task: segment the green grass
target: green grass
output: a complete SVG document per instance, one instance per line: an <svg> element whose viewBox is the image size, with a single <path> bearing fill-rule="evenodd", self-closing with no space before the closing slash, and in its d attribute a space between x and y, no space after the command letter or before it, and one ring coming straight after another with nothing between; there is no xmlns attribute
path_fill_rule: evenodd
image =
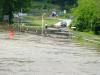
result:
<svg viewBox="0 0 100 75"><path fill-rule="evenodd" d="M35 17L37 16L29 16L25 17L27 21L28 20L29 20L32 26L41 26L42 24L42 17L41 16ZM44 25L47 24L49 26L51 26L58 22L58 20L56 19L49 19L46 17L44 17Z"/></svg>

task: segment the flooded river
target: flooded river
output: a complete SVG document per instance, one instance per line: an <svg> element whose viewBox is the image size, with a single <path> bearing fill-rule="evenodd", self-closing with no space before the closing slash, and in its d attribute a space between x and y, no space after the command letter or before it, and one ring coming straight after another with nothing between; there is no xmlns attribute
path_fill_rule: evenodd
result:
<svg viewBox="0 0 100 75"><path fill-rule="evenodd" d="M24 33L16 33L15 37L12 40L8 38L8 34L6 33L0 33L0 75L100 75L100 53L98 52L93 48L88 48L80 46L78 43L74 43L69 39L64 39L53 37L52 38L48 37L43 37L36 35Z"/></svg>

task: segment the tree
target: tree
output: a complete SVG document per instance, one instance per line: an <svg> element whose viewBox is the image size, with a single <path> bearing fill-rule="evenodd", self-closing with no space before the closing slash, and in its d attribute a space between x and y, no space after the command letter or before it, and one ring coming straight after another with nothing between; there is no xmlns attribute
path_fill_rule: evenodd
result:
<svg viewBox="0 0 100 75"><path fill-rule="evenodd" d="M24 11L28 8L26 7L30 5L30 1L32 0L3 0L2 14L4 17L4 15L8 15L9 17L9 23L12 23L13 22L12 18L13 20L13 14L14 12L18 12L22 10L23 8Z"/></svg>
<svg viewBox="0 0 100 75"><path fill-rule="evenodd" d="M74 24L73 22L74 26L78 27L77 28L77 30L82 31L94 31L95 26L97 25L97 21L99 21L100 23L100 18L99 20L100 16L100 7L99 9L100 5L100 3L99 5L100 1L94 0L78 0L78 7L73 10L73 14L75 18L74 20Z"/></svg>
<svg viewBox="0 0 100 75"><path fill-rule="evenodd" d="M2 19L2 12L3 4L3 0L1 0L0 3L0 22Z"/></svg>
<svg viewBox="0 0 100 75"><path fill-rule="evenodd" d="M3 16L8 15L9 17L9 23L12 23L13 13L13 8L14 10L13 5L13 0L9 0L8 2L8 0L4 0L3 3L3 7L2 14Z"/></svg>
<svg viewBox="0 0 100 75"><path fill-rule="evenodd" d="M50 0L48 1L54 4L58 4L61 8L62 10L67 9L69 11L72 7L77 5L77 0Z"/></svg>

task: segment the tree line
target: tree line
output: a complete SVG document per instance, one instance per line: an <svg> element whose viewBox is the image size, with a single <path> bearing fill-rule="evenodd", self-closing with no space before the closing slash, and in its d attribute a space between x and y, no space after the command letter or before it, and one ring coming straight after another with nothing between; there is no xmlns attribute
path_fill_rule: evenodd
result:
<svg viewBox="0 0 100 75"><path fill-rule="evenodd" d="M45 2L43 3L47 5L49 3L56 5L59 5L61 10L67 9L66 10L70 11L70 8L72 8L76 6L77 4L77 0L32 0L33 2L36 1L41 2Z"/></svg>

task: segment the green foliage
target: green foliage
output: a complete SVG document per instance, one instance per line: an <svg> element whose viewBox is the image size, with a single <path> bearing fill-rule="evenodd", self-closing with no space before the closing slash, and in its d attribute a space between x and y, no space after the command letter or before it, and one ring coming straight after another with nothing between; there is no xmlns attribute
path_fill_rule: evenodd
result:
<svg viewBox="0 0 100 75"><path fill-rule="evenodd" d="M100 16L100 1L96 0L78 0L78 7L74 9L73 10L73 14L75 18L73 24L73 25L77 27L77 30L82 31L94 31L94 28L98 25L100 25L100 23L97 22L100 22L100 18L99 20Z"/></svg>
<svg viewBox="0 0 100 75"><path fill-rule="evenodd" d="M45 9L49 10L55 8L55 9L59 9L59 7L60 6L49 3L46 3L37 1L33 1L35 2L32 2L31 9L39 9L40 10Z"/></svg>
<svg viewBox="0 0 100 75"><path fill-rule="evenodd" d="M14 4L13 2L14 6L14 10L18 12L22 10L25 11L31 6L31 0L14 0Z"/></svg>
<svg viewBox="0 0 100 75"><path fill-rule="evenodd" d="M62 10L65 9L69 11L70 11L71 8L77 5L77 0L51 0L51 3L56 4L58 4L61 8Z"/></svg>
<svg viewBox="0 0 100 75"><path fill-rule="evenodd" d="M8 15L9 17L9 23L12 23L13 15L14 12L20 12L21 10L25 11L27 11L25 10L29 8L26 8L30 6L30 1L32 0L1 0L0 5L0 18L4 19L3 18L4 15Z"/></svg>
<svg viewBox="0 0 100 75"><path fill-rule="evenodd" d="M66 10L70 11L71 8L75 6L76 6L77 2L77 0L32 0L34 5L34 2L40 2L42 5L43 3L42 8L46 8L44 9L48 8L50 9L51 7L53 8L52 9L56 7L54 6L59 6L61 10L67 9ZM51 6L53 5L53 7ZM37 3L37 5L38 5L38 4ZM50 8L49 8L49 7L50 7Z"/></svg>
<svg viewBox="0 0 100 75"><path fill-rule="evenodd" d="M0 3L0 22L2 19L2 10L3 6L2 3L3 5L3 0L1 0Z"/></svg>

